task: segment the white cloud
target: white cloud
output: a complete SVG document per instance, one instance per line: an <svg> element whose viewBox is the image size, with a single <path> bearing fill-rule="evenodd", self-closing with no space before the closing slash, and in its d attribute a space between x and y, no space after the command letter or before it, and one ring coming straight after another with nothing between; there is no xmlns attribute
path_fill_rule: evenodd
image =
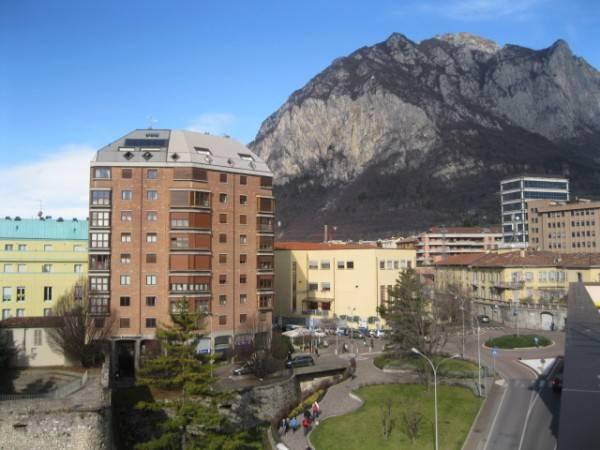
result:
<svg viewBox="0 0 600 450"><path fill-rule="evenodd" d="M199 132L207 132L214 135L230 134L230 129L235 120L235 116L229 113L203 113L194 119L191 124L186 128L189 130Z"/></svg>
<svg viewBox="0 0 600 450"><path fill-rule="evenodd" d="M437 13L453 19L464 20L479 20L496 19L504 17L512 16L518 19L523 17L526 12L542 0L455 0L453 1L445 1L442 3L426 3L421 5L422 9L431 13Z"/></svg>
<svg viewBox="0 0 600 450"><path fill-rule="evenodd" d="M47 157L37 160L6 165L0 168L0 217L9 216L19 216L23 218L33 218L39 210L41 200L44 215L50 215L56 218L61 217L68 219L73 217L84 218L88 216L89 168L95 150L89 146L81 145L70 145L62 148Z"/></svg>

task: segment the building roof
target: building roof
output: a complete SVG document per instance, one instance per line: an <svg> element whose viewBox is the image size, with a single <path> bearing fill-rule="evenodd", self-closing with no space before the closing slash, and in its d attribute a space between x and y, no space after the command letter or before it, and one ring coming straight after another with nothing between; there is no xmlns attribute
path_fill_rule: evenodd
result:
<svg viewBox="0 0 600 450"><path fill-rule="evenodd" d="M275 250L345 250L368 249L396 250L393 248L385 248L379 247L374 243L322 243L310 242L288 241L284 241L280 242L275 242L274 246Z"/></svg>
<svg viewBox="0 0 600 450"><path fill-rule="evenodd" d="M57 316L40 316L38 317L14 317L2 320L0 320L0 328L57 328L63 326L63 317Z"/></svg>
<svg viewBox="0 0 600 450"><path fill-rule="evenodd" d="M475 227L433 227L429 229L427 233L434 233L457 234L484 234L482 233L491 234L501 234L502 232L501 227L497 226L485 227L473 226Z"/></svg>
<svg viewBox="0 0 600 450"><path fill-rule="evenodd" d="M266 163L244 145L234 139L207 134L184 130L169 130L137 129L98 150L92 162L92 166L101 166L105 163L110 165L129 166L162 166L173 167L191 165L214 170L246 173L252 175L261 175L272 176L271 172Z"/></svg>
<svg viewBox="0 0 600 450"><path fill-rule="evenodd" d="M25 219L18 220L0 219L0 239L28 239L51 240L88 240L88 221L72 221L68 220L62 221L55 220Z"/></svg>
<svg viewBox="0 0 600 450"><path fill-rule="evenodd" d="M477 253L456 255L450 256L433 264L436 266L462 266L485 267L581 267L600 266L600 253L580 253L564 254L546 251L514 251L502 253Z"/></svg>
<svg viewBox="0 0 600 450"><path fill-rule="evenodd" d="M557 175L537 174L520 174L512 176L501 179L501 183L505 183L505 182L514 180L527 178L528 179L548 179L564 181L569 181L569 177Z"/></svg>
<svg viewBox="0 0 600 450"><path fill-rule="evenodd" d="M536 207L539 213L546 212L566 211L575 210L600 208L600 201L593 201L581 200L567 201L545 200L536 200L534 201L528 200L528 208Z"/></svg>

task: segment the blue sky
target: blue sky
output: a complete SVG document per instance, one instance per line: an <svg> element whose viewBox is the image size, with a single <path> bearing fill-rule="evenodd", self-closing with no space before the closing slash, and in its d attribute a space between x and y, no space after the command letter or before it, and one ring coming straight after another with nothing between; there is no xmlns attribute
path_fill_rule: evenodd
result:
<svg viewBox="0 0 600 450"><path fill-rule="evenodd" d="M245 143L253 139L262 121L285 101L287 97L335 59L360 47L380 42L396 31L416 41L447 32L469 31L503 44L512 43L535 48L545 48L559 38L565 39L575 53L600 68L599 2L578 0L510 0L306 1L151 1L55 1L7 0L0 3L0 146L2 161L0 169L0 215L33 215L41 199L48 214L85 216L87 173L85 167L93 150L131 130L147 126L152 115L155 128L186 128L229 134ZM63 166L70 177L58 177L48 169Z"/></svg>

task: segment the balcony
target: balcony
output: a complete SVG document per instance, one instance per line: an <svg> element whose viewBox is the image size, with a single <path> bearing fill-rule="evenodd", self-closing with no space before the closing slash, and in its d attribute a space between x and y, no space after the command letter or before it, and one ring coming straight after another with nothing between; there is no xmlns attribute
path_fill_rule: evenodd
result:
<svg viewBox="0 0 600 450"><path fill-rule="evenodd" d="M275 202L273 198L259 197L257 199L257 209L258 213L273 214L274 212Z"/></svg>
<svg viewBox="0 0 600 450"><path fill-rule="evenodd" d="M273 301L273 297L272 293L267 295L259 295L259 299L258 308L260 310L270 310L272 309Z"/></svg>
<svg viewBox="0 0 600 450"><path fill-rule="evenodd" d="M519 290L523 288L525 283L525 281L514 281L506 282L502 281L492 282L493 287L497 288L498 289L504 289Z"/></svg>
<svg viewBox="0 0 600 450"><path fill-rule="evenodd" d="M326 318L330 316L331 311L325 310L313 309L309 309L307 310L303 309L302 312L303 315L308 315L313 316L324 317Z"/></svg>

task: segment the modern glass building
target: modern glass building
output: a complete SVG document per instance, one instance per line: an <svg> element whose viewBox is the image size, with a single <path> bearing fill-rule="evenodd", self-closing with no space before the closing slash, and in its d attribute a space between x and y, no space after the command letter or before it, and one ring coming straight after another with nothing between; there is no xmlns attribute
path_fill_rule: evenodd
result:
<svg viewBox="0 0 600 450"><path fill-rule="evenodd" d="M563 177L543 176L530 176L522 175L501 180L501 205L503 242L514 247L526 247L528 242L527 205L528 200L541 199L563 201L569 201L569 180Z"/></svg>

